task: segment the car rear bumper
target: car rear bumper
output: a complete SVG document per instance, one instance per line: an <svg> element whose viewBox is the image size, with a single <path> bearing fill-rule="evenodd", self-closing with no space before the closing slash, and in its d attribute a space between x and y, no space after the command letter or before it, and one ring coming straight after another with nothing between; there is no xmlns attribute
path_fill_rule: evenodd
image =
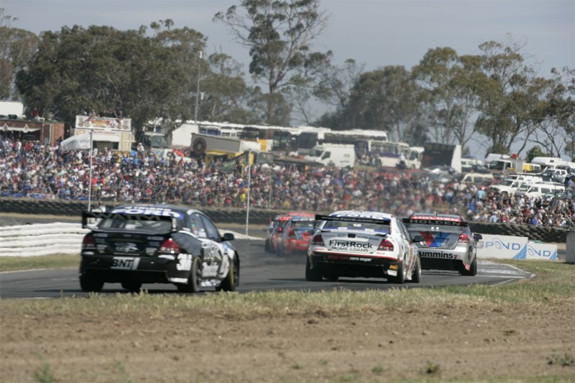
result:
<svg viewBox="0 0 575 383"><path fill-rule="evenodd" d="M307 241L290 241L286 243L285 247L285 251L292 254L295 253L306 253L309 245L309 240L305 240Z"/></svg>
<svg viewBox="0 0 575 383"><path fill-rule="evenodd" d="M111 283L119 283L127 281L135 281L143 283L185 283L189 275L189 270L182 270L181 264L175 256L134 257L107 255L82 255L80 266L80 276L88 274L97 277L104 282Z"/></svg>
<svg viewBox="0 0 575 383"><path fill-rule="evenodd" d="M467 249L463 250L453 250L423 249L418 249L418 254L420 258L422 269L429 269L452 270L458 271L462 269L464 261L467 257Z"/></svg>
<svg viewBox="0 0 575 383"><path fill-rule="evenodd" d="M396 259L377 257L370 257L363 255L355 255L331 253L312 253L309 255L312 267L317 268L324 274L332 274L340 276L355 277L363 277L386 278L390 276L397 276L397 267L401 262Z"/></svg>

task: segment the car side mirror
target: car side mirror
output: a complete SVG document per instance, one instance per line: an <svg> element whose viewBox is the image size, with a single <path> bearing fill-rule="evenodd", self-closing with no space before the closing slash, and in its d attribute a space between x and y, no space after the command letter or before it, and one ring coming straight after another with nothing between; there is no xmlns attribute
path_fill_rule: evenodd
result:
<svg viewBox="0 0 575 383"><path fill-rule="evenodd" d="M222 241L231 241L235 239L235 238L234 234L230 233L224 233L222 237Z"/></svg>

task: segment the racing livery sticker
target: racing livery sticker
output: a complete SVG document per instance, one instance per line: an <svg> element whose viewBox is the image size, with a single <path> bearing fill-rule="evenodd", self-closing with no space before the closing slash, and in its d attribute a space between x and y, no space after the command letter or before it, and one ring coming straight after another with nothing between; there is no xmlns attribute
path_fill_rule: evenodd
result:
<svg viewBox="0 0 575 383"><path fill-rule="evenodd" d="M370 252L374 250L373 244L366 242L358 242L346 240L334 239L329 241L329 245L332 250L342 250L358 252Z"/></svg>
<svg viewBox="0 0 575 383"><path fill-rule="evenodd" d="M178 262L176 265L177 270L183 271L187 271L191 270L192 262L192 255L183 253L178 255Z"/></svg>
<svg viewBox="0 0 575 383"><path fill-rule="evenodd" d="M440 232L441 233L420 232L420 235L423 237L427 247L434 248L438 248L443 246L449 235L448 233Z"/></svg>
<svg viewBox="0 0 575 383"><path fill-rule="evenodd" d="M114 257L113 260L112 264L111 269L122 270L137 270L139 264L140 258L136 257Z"/></svg>
<svg viewBox="0 0 575 383"><path fill-rule="evenodd" d="M420 251L418 256L425 258L446 259L455 259L455 258L454 254L441 252L427 251Z"/></svg>

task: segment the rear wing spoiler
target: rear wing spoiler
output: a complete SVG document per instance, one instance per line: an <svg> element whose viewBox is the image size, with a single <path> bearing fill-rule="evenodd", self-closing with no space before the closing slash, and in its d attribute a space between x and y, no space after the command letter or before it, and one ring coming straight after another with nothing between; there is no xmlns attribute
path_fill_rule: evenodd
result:
<svg viewBox="0 0 575 383"><path fill-rule="evenodd" d="M373 223L381 225L389 225L391 221L388 219L381 219L365 217L340 217L328 215L324 215L316 214L314 219L317 221L332 221L343 222L366 223Z"/></svg>
<svg viewBox="0 0 575 383"><path fill-rule="evenodd" d="M96 212L82 211L82 228L90 228L91 224L87 220L114 219L132 220L147 221L166 221L171 222L171 231L177 231L177 227L178 221L176 218L169 216L165 216L150 214L127 214L123 213L103 212Z"/></svg>
<svg viewBox="0 0 575 383"><path fill-rule="evenodd" d="M431 216L429 217L417 217L403 218L402 220L405 225L414 224L433 225L446 226L457 226L466 227L468 226L468 222L460 220L452 219L439 218Z"/></svg>
<svg viewBox="0 0 575 383"><path fill-rule="evenodd" d="M379 224L388 225L392 222L388 219L380 219L365 217L350 217L348 216L344 217L324 215L316 215L315 218L316 222L319 221L336 221L341 222L362 223L366 223Z"/></svg>

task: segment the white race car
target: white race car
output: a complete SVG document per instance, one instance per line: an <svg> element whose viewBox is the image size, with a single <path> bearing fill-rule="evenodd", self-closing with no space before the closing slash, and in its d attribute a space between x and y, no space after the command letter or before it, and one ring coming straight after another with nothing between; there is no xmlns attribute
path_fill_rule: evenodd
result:
<svg viewBox="0 0 575 383"><path fill-rule="evenodd" d="M419 284L421 275L421 265L414 243L423 239L418 237L412 241L401 219L389 214L379 212L359 211L338 211L327 215L316 215L316 228L309 245L307 253L306 272L306 279L310 281L320 281L324 278L331 281L336 281L340 277L363 277L386 278L389 282L403 284L406 280Z"/></svg>

